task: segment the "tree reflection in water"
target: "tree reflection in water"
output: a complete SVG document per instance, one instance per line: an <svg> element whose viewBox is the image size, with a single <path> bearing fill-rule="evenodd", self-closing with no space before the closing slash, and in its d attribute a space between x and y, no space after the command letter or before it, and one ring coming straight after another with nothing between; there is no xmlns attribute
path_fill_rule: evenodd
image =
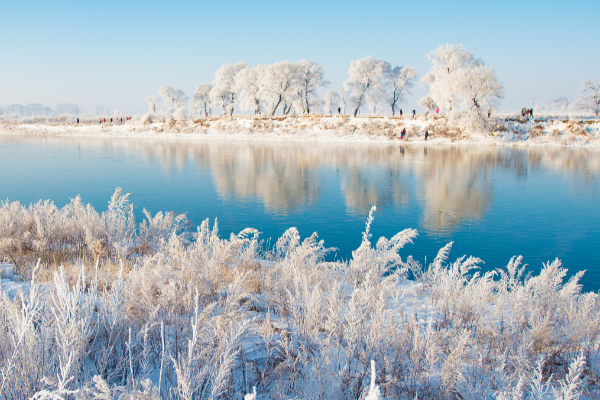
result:
<svg viewBox="0 0 600 400"><path fill-rule="evenodd" d="M148 160L158 160L167 175L195 165L200 170L209 170L221 199L256 199L272 212L286 214L319 202L326 185L330 185L337 180L347 213L365 215L373 204L381 210L391 207L418 207L422 212L419 229L436 233L451 232L464 222L478 220L494 202L493 170L503 170L519 180L527 180L530 171L549 171L569 176L576 175L585 185L572 185L573 190L595 190L600 169L600 151L596 149L547 147L541 148L528 147L518 148L487 146L436 146L352 143L304 143L203 141L135 139L3 137L3 143L20 143L26 141L61 142L80 149L101 147L104 153L119 157L128 157L132 154L140 154ZM334 175L335 179L324 179L325 174Z"/></svg>

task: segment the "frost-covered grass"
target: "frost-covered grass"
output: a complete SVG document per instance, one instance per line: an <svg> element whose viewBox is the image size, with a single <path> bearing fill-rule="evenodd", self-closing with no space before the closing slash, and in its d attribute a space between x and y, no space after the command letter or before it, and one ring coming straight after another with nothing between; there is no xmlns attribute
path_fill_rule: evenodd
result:
<svg viewBox="0 0 600 400"><path fill-rule="evenodd" d="M16 268L4 264L0 295L0 396L5 399L46 398L116 398L357 399L402 398L457 399L553 399L598 398L600 299L597 293L580 293L579 273L565 282L566 271L557 260L546 264L538 276L528 275L520 257L512 258L505 269L481 275L476 269L481 260L471 257L450 258L451 243L442 248L431 264L424 266L401 252L404 245L416 239L417 231L409 229L373 244L370 230L375 213L370 213L360 247L345 261L325 262L328 250L315 234L302 240L295 228L288 229L272 248L265 249L256 230L250 228L228 238L220 238L217 226L205 221L193 232L184 216L172 213L148 215L140 225L135 222L128 196L117 190L102 214L77 198L60 210L47 200L27 207L7 200L0 205L0 256Z"/></svg>
<svg viewBox="0 0 600 400"><path fill-rule="evenodd" d="M565 116L558 118L545 116L533 119L522 118L517 115L503 114L477 123L481 128L466 129L469 123L468 115L459 120L448 120L445 115L420 114L415 117L359 117L314 115L308 116L246 116L176 119L166 114L135 115L128 121L99 124L98 117L82 116L78 125L75 116L27 118L16 118L0 117L0 133L21 135L56 136L120 137L207 138L225 138L239 140L306 141L370 141L406 143L425 142L425 131L428 135L427 141L433 143L457 143L503 145L542 145L546 146L583 145L600 145L600 122L589 118ZM400 133L406 129L406 135L403 140Z"/></svg>

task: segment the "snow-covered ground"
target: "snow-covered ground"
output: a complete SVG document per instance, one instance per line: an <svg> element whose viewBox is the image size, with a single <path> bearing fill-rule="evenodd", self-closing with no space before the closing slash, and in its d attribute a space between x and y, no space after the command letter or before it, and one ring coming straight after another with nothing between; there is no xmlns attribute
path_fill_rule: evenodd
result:
<svg viewBox="0 0 600 400"><path fill-rule="evenodd" d="M425 142L425 132L429 132L427 142L433 144L469 144L521 146L525 145L548 146L600 146L600 122L596 120L545 119L526 119L514 117L491 118L489 132L465 132L449 127L444 116L427 116L423 114L416 117L348 117L344 116L328 117L321 116L257 117L218 117L181 121L177 121L161 116L137 116L128 121L100 124L97 119L90 117L77 124L72 117L57 119L41 119L21 120L0 119L0 134L48 136L130 137L249 140L284 141L367 142L382 142L415 143ZM402 140L401 133L406 128L406 137Z"/></svg>
<svg viewBox="0 0 600 400"><path fill-rule="evenodd" d="M18 289L23 287L23 283L17 281L18 277L13 274L13 265L8 263L4 263L0 262L0 290L8 294L12 299L17 293Z"/></svg>

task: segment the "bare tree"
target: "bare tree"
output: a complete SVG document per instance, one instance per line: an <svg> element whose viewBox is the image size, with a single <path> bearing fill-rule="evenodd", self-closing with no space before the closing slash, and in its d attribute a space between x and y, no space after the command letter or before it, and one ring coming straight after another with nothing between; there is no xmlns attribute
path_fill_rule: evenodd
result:
<svg viewBox="0 0 600 400"><path fill-rule="evenodd" d="M580 110L584 110L593 112L597 119L600 112L600 84L598 80L586 79L581 83L582 86L580 90L579 97L579 101L577 106Z"/></svg>

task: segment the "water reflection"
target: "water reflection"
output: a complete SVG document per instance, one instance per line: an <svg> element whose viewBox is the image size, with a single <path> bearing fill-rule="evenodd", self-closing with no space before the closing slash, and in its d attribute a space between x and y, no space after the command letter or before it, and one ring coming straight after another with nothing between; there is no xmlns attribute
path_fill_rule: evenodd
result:
<svg viewBox="0 0 600 400"><path fill-rule="evenodd" d="M300 151L292 146L264 146L242 145L238 144L207 145L207 154L212 175L218 191L222 197L249 198L253 196L259 196L266 207L284 213L302 206L312 203L320 198L321 182L317 177L318 161L312 158L306 148Z"/></svg>
<svg viewBox="0 0 600 400"><path fill-rule="evenodd" d="M30 141L66 144L80 149L101 148L104 154L119 157L126 157L135 153L147 160L158 161L166 174L192 168L210 172L218 194L224 200L257 199L267 209L280 214L303 208L320 201L326 185L337 185L348 213L366 214L374 203L378 208L415 206L421 210L420 228L432 232L451 232L463 223L479 220L494 202L494 171L504 171L517 180L526 181L531 171L548 171L564 175L572 181L575 176L578 183L573 185L573 191L590 190L595 193L600 167L600 151L596 149L556 148L523 148L450 146L442 147L405 146L378 144L298 143L233 142L114 139L2 137L3 146Z"/></svg>
<svg viewBox="0 0 600 400"><path fill-rule="evenodd" d="M422 227L431 232L450 232L460 223L479 219L492 203L493 199L493 191L491 175L487 171L494 166L496 159L496 154L484 149L467 149L462 148L436 149L429 148L423 152L423 163L408 159L407 162L416 166L419 177L417 188L418 196L423 205ZM410 152L411 156L419 158L422 152Z"/></svg>

